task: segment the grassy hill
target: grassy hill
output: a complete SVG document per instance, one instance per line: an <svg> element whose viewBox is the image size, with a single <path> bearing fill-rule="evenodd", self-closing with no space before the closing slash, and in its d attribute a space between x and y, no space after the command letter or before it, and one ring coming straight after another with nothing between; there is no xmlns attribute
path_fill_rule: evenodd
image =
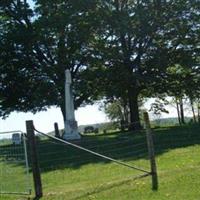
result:
<svg viewBox="0 0 200 200"><path fill-rule="evenodd" d="M199 156L200 148L200 126L195 126L173 127L156 129L154 132L154 138L159 179L159 187L158 191L151 191L151 176L143 178L136 179L137 176L144 174L142 172L124 167L81 151L59 143L49 140L38 141L38 146L40 165L42 173L42 179L44 191L44 196L41 200L69 200L73 199L88 200L94 199L101 200L127 200L131 199L138 200L199 200L200 194L200 160ZM78 144L85 147L104 154L131 165L136 166L142 169L149 170L149 162L147 158L146 140L144 131L136 133L118 133L96 136L85 136ZM11 166L7 163L0 162L0 169L10 167L14 170L21 170L23 166L19 164ZM18 196L2 195L0 199L5 200L18 200L27 199L26 197ZM5 181L12 191L13 180L4 178L4 183ZM21 187L19 183L17 187Z"/></svg>
<svg viewBox="0 0 200 200"><path fill-rule="evenodd" d="M172 117L168 117L170 118L165 118L157 119L152 121L152 125L157 126L163 126L161 127L166 126L164 127L169 126L174 126L179 125L179 123L178 118ZM187 123L191 123L192 119L191 117L185 117L185 122Z"/></svg>

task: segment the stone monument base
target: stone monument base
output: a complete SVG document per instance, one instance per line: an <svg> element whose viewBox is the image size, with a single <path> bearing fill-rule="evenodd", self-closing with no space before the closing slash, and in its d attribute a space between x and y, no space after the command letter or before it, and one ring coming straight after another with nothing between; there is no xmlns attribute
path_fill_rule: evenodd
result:
<svg viewBox="0 0 200 200"><path fill-rule="evenodd" d="M78 129L77 123L76 121L72 119L73 120L66 120L65 124L65 128L63 136L64 141L65 140L77 140L81 139L81 135L79 134Z"/></svg>

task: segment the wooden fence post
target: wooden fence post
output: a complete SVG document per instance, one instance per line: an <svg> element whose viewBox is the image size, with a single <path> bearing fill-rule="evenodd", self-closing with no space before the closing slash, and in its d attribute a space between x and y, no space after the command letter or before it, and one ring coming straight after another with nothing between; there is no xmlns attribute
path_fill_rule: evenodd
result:
<svg viewBox="0 0 200 200"><path fill-rule="evenodd" d="M58 123L54 123L55 137L60 138L59 128L58 127Z"/></svg>
<svg viewBox="0 0 200 200"><path fill-rule="evenodd" d="M35 197L38 198L42 197L43 196L42 189L42 185L40 171L39 166L37 153L36 148L35 136L34 131L34 127L33 122L31 119L30 121L26 121L26 126L28 142L30 148L30 152L32 168L33 177L35 193Z"/></svg>
<svg viewBox="0 0 200 200"><path fill-rule="evenodd" d="M154 146L152 132L150 124L149 117L147 112L144 112L144 118L146 133L148 149L149 156L150 162L151 171L152 179L152 188L153 190L157 190L158 188L158 181L157 170L155 156Z"/></svg>

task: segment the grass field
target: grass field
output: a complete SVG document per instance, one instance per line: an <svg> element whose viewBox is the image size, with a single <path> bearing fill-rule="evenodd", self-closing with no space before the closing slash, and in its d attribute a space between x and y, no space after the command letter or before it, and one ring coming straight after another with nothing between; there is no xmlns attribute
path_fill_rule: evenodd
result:
<svg viewBox="0 0 200 200"><path fill-rule="evenodd" d="M195 126L173 127L154 130L154 137L159 180L159 187L158 191L151 191L151 176L143 178L136 179L137 176L143 174L142 172L127 168L94 156L85 152L45 139L38 141L38 147L40 166L41 167L44 196L41 200L70 200L74 199L87 200L97 199L98 200L127 200L131 199L138 200L200 200L200 126ZM132 165L149 171L149 162L147 158L146 138L144 132L138 133L117 133L95 136L85 136L78 144L85 147L104 154ZM2 179L10 190L17 190L26 188L23 181L19 178L26 177L20 173L24 170L22 164L12 165L10 163L1 161L0 164L0 169L12 169L15 175L9 176L6 179L6 174L0 173L1 184L2 186ZM5 200L19 200L28 199L28 197L24 196L1 195L0 199ZM14 179L19 179L19 185L12 184ZM13 159L14 154L9 154L9 159ZM6 152L5 150L0 152L0 158L3 156L1 152ZM7 145L2 148L7 148Z"/></svg>

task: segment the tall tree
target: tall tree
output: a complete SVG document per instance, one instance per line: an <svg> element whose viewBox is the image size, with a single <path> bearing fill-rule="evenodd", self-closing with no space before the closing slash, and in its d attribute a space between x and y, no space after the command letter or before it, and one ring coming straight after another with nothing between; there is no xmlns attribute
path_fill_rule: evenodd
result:
<svg viewBox="0 0 200 200"><path fill-rule="evenodd" d="M102 18L105 29L101 29L100 45L99 45L103 53L104 63L108 71L112 74L108 81L112 82L106 86L109 95L116 96L127 97L129 103L131 123L139 122L138 95L145 89L154 88L155 92L158 88L162 94L164 88L158 83L162 82L162 79L167 78L166 71L167 68L179 62L179 64L188 62L188 57L191 57L197 47L194 43L198 29L197 16L199 12L198 1L193 2L184 0L172 1L120 0L103 0ZM140 128L140 122L135 126L131 128L136 129Z"/></svg>
<svg viewBox="0 0 200 200"><path fill-rule="evenodd" d="M132 128L140 128L138 103L138 97L144 90L162 93L168 91L169 79L167 68L177 65L198 68L194 62L199 54L199 4L198 0L191 1L185 0L170 1L154 0L76 0L65 1L61 0L35 0L36 8L30 9L26 0L1 0L0 5L0 50L0 71L1 75L0 86L0 97L1 101L0 114L4 116L15 110L20 111L31 111L36 112L52 105L59 106L64 114L64 69L70 69L73 80L75 103L76 108L85 103L90 102L101 92L108 98L121 98L129 104L131 124L138 124Z"/></svg>
<svg viewBox="0 0 200 200"><path fill-rule="evenodd" d="M67 1L59 0L34 0L35 7L31 9L26 0L2 0L0 3L0 27L1 31L0 36L0 72L1 76L0 85L1 88L0 93L1 102L0 113L1 116L6 116L13 111L29 111L36 112L47 108L53 105L60 107L65 118L64 94L65 70L68 69L71 71L73 81L75 104L75 108L87 102L91 102L91 96L95 93L91 80L94 73L90 72L90 77L87 76L88 72L89 63L92 59L91 51L93 47L90 42L94 35L96 25L95 20L96 0L71 0Z"/></svg>

